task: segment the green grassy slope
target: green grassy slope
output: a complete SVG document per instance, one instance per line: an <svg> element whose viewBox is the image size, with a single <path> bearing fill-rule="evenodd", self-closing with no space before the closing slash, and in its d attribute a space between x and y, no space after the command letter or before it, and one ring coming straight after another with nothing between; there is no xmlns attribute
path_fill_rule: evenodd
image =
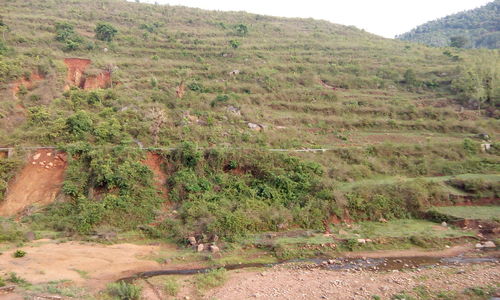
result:
<svg viewBox="0 0 500 300"><path fill-rule="evenodd" d="M345 183L391 176L428 177L469 173L494 174L499 172L498 145L486 153L479 151L478 133L488 133L494 141L498 134L499 64L498 50L461 50L439 49L378 37L354 28L313 20L277 18L243 13L210 12L191 8L139 4L116 0L77 1L40 0L20 1L9 0L0 9L4 39L0 52L0 147L56 145L71 154L63 190L67 200L31 217L32 222L71 232L88 233L103 225L125 228L160 220L161 226L151 229L152 235L164 230L177 237L192 233L212 233L229 238L248 232L296 227L321 228L324 220L333 214L342 215L345 209L351 209L359 219L368 219L360 210L377 212L372 216L402 217L435 201L445 201L450 188L434 183L408 182L405 186L392 182L387 190L345 191L337 187ZM93 62L88 74L97 74L103 69L113 69L113 88L93 91L74 89L64 92L66 69L63 60L70 57L90 58ZM169 203L178 215L159 210L165 200L155 193L151 172L140 163L145 154L138 145L157 148L180 147L177 151L158 151L166 163L163 167L168 176ZM12 83L32 72L42 74L44 79L12 95ZM110 23L118 32L111 42L98 40L94 33L95 26L102 21ZM4 191L12 172L12 158L0 160L0 191ZM303 148L328 148L326 152L275 153L267 149L299 149ZM74 27L74 32L61 41L55 40L64 21ZM183 98L176 97L176 89L183 84L187 87ZM248 123L261 124L260 130L251 129ZM98 197L92 196L91 189L103 191Z"/></svg>

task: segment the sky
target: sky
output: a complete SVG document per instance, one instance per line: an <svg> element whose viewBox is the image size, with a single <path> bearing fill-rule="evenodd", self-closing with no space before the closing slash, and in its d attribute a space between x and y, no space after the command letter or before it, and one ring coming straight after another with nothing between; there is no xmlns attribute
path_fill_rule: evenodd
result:
<svg viewBox="0 0 500 300"><path fill-rule="evenodd" d="M297 17L321 19L344 25L352 25L365 30L385 37L392 38L396 35L406 32L421 24L447 15L481 6L493 0L328 0L284 0L205 0L140 0L140 2L146 2L194 7L212 10L233 11L245 11L259 14L286 17Z"/></svg>

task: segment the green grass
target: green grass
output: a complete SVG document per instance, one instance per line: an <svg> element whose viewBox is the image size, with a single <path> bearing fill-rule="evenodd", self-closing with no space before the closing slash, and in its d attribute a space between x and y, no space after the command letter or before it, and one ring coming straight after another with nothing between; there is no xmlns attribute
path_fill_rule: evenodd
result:
<svg viewBox="0 0 500 300"><path fill-rule="evenodd" d="M451 179L460 179L464 180L479 179L486 181L496 182L500 181L500 174L455 174L457 175L439 176L422 177L414 178L409 178L402 176L388 177L384 177L376 178L365 180L361 180L350 183L344 183L338 186L342 190L349 190L357 186L372 185L393 184L401 182L405 182L412 181L417 179L422 180L436 182L444 182ZM467 194L452 187L445 185L445 188L449 189L450 193L455 193L463 195L467 195Z"/></svg>
<svg viewBox="0 0 500 300"><path fill-rule="evenodd" d="M399 220L391 220L386 223L374 222L361 222L355 224L350 228L343 226L335 226L332 231L340 236L340 237L349 239L356 238L382 238L386 237L395 238L399 238L412 236L416 236L434 238L443 238L467 236L473 235L473 233L450 227L446 228L442 227L438 224L430 221L411 219L403 219ZM340 229L347 234L339 234Z"/></svg>
<svg viewBox="0 0 500 300"><path fill-rule="evenodd" d="M251 248L241 248L237 247L239 248L228 250L223 257L219 258L211 258L210 263L211 265L218 266L230 265L244 263L257 263L268 264L277 262L275 257L273 256L267 251L261 249Z"/></svg>
<svg viewBox="0 0 500 300"><path fill-rule="evenodd" d="M207 273L200 274L196 275L195 282L196 287L200 293L216 287L223 285L227 279L227 273L225 269L221 268L219 269L213 270Z"/></svg>
<svg viewBox="0 0 500 300"><path fill-rule="evenodd" d="M489 220L493 220L500 221L500 206L453 206L449 207L434 207L431 209L443 214L448 215L459 218L470 219Z"/></svg>
<svg viewBox="0 0 500 300"><path fill-rule="evenodd" d="M167 278L164 283L164 290L167 295L172 296L176 296L178 293L180 289L180 288L179 284L175 278Z"/></svg>

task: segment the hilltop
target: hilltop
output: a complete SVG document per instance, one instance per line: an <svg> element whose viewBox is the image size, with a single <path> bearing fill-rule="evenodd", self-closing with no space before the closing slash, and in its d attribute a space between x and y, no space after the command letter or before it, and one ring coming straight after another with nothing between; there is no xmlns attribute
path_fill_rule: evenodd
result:
<svg viewBox="0 0 500 300"><path fill-rule="evenodd" d="M463 48L485 48L496 49L500 48L500 1L496 0L479 8L462 12L431 21L417 27L409 32L400 35L396 37L397 39L425 44L430 46L443 47L454 45Z"/></svg>

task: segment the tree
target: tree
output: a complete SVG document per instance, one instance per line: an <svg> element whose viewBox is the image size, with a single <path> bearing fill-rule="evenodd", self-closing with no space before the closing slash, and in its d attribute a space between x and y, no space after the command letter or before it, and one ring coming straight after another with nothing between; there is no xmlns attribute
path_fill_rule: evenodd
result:
<svg viewBox="0 0 500 300"><path fill-rule="evenodd" d="M468 39L464 36L454 36L450 38L450 46L456 48L464 48L467 44L468 43Z"/></svg>
<svg viewBox="0 0 500 300"><path fill-rule="evenodd" d="M96 38L103 41L111 42L118 31L118 30L111 25L112 24L100 22L96 26L95 30Z"/></svg>

